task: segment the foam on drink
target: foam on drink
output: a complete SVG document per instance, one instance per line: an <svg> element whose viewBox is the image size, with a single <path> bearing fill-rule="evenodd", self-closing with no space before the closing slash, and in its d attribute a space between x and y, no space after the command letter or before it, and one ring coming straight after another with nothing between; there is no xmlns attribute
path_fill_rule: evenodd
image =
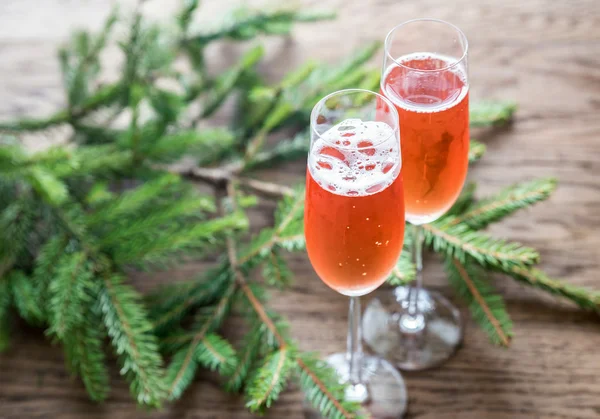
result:
<svg viewBox="0 0 600 419"><path fill-rule="evenodd" d="M421 53L406 54L395 61L409 68L402 68L394 63L388 67L382 81L382 93L398 107L408 111L423 113L441 112L450 108L462 101L468 92L467 78L462 67L458 65L438 73L434 71L447 68L455 59L441 54ZM442 98L440 92L445 92ZM418 72L419 69L428 71Z"/></svg>
<svg viewBox="0 0 600 419"><path fill-rule="evenodd" d="M401 168L401 163L399 149L399 142L392 128L384 122L370 121L363 121L359 119L347 119L329 129L318 138L313 146L308 159L308 167L312 176L320 186L336 194L344 196L366 196L374 194L388 187L397 177Z"/></svg>

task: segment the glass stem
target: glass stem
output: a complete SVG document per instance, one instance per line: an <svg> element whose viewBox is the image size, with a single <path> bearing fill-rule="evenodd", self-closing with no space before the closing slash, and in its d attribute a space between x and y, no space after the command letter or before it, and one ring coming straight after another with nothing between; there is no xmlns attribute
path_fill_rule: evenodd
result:
<svg viewBox="0 0 600 419"><path fill-rule="evenodd" d="M362 348L362 336L361 313L361 306L360 297L350 297L348 333L347 340L347 357L349 364L349 384L356 385L362 384L361 367L363 353Z"/></svg>
<svg viewBox="0 0 600 419"><path fill-rule="evenodd" d="M420 294L423 284L423 277L422 273L423 267L423 255L424 233L423 228L418 225L412 225L412 239L413 255L416 272L415 283L409 288L408 299L408 308L406 314L401 317L400 324L402 331L409 333L419 333L425 328L424 317L420 312L420 308L418 303Z"/></svg>

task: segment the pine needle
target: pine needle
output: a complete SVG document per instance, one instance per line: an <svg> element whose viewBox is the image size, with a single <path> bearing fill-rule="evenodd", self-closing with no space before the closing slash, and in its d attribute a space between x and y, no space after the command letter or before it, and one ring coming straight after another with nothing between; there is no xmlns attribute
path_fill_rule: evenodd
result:
<svg viewBox="0 0 600 419"><path fill-rule="evenodd" d="M470 141L469 148L469 152L468 157L469 163L473 163L476 162L481 159L481 157L485 154L486 148L485 144L479 142L475 140L471 139Z"/></svg>
<svg viewBox="0 0 600 419"><path fill-rule="evenodd" d="M0 276L0 353L8 349L10 342L10 317L11 295L8 281L4 278Z"/></svg>
<svg viewBox="0 0 600 419"><path fill-rule="evenodd" d="M222 74L215 80L214 87L211 92L204 105L203 110L199 118L206 118L213 114L221 105L233 89L237 86L243 75L257 63L263 55L264 51L263 47L259 45L250 50L240 59L239 63Z"/></svg>
<svg viewBox="0 0 600 419"><path fill-rule="evenodd" d="M218 29L205 31L194 35L185 42L205 45L212 41L219 39L248 40L255 37L260 34L273 35L283 35L289 33L294 22L311 22L330 19L335 16L331 13L321 13L284 10L269 12L254 11L245 7L235 10L226 16Z"/></svg>
<svg viewBox="0 0 600 419"><path fill-rule="evenodd" d="M481 102L473 104L470 108L470 126L475 127L482 127L503 125L510 122L517 107L516 102L505 101L507 102Z"/></svg>
<svg viewBox="0 0 600 419"><path fill-rule="evenodd" d="M224 292L231 283L232 277L228 267L224 265L220 265L203 273L201 277L195 281L190 285L186 284L185 288L175 290L170 297L152 306L150 313L155 329L155 333L162 334L169 329L186 314L190 312L193 308L203 305L211 304L217 300ZM164 294L164 290L159 290L160 294Z"/></svg>
<svg viewBox="0 0 600 419"><path fill-rule="evenodd" d="M165 380L169 387L169 400L175 400L179 399L192 382L198 368L198 364L194 358L188 347L184 347L175 353L167 369Z"/></svg>
<svg viewBox="0 0 600 419"><path fill-rule="evenodd" d="M568 299L583 309L587 310L594 311L600 314L600 291L591 290L586 288L571 285L549 277L542 271L537 268L514 266L509 273L512 277L518 281L561 297Z"/></svg>
<svg viewBox="0 0 600 419"><path fill-rule="evenodd" d="M34 286L30 278L24 272L17 270L13 270L7 277L12 293L12 300L18 311L20 316L30 324L34 326L40 326L44 324L46 319L42 310L42 304L38 290Z"/></svg>
<svg viewBox="0 0 600 419"><path fill-rule="evenodd" d="M472 230L465 224L452 224L453 218L449 217L430 224L422 225L425 232L425 243L436 251L458 259L461 263L465 263L466 257L470 256L483 266L490 266L500 268L508 273L513 266L524 266L536 263L539 259L539 253L531 248L525 247L518 243L496 239L486 234Z"/></svg>
<svg viewBox="0 0 600 419"><path fill-rule="evenodd" d="M225 344L212 340L213 345L210 349L211 341L203 342L209 333L219 327L231 306L231 300L235 292L235 284L231 283L219 302L214 308L210 308L206 314L201 312L196 320L191 341L177 352L168 370L167 379L169 400L177 400L193 380L199 362L210 367L220 367L225 372L231 371L236 363L230 359L226 359L221 363L215 357L215 353L211 349L217 349L214 344L223 351L230 350L224 348ZM208 343L209 347L204 344Z"/></svg>
<svg viewBox="0 0 600 419"><path fill-rule="evenodd" d="M77 326L85 319L86 308L93 302L92 298L89 294L89 290L92 286L93 273L88 263L86 254L79 252L78 253L66 254L58 261L54 276L49 285L50 302L48 306L50 327L47 332L62 340Z"/></svg>
<svg viewBox="0 0 600 419"><path fill-rule="evenodd" d="M151 334L152 327L141 301L141 297L130 287L124 284L122 278L116 275L104 278L103 285L100 291L99 302L105 326L121 366L120 372L130 383L130 391L140 405L159 406L165 395L165 388L163 377L162 360L158 351L158 346L155 336Z"/></svg>
<svg viewBox="0 0 600 419"><path fill-rule="evenodd" d="M345 401L345 385L340 383L339 378L333 369L315 355L311 353L303 353L298 356L296 360L301 387L307 399L312 405L316 409L320 412L321 416L331 419L357 419L361 417L359 414L360 404Z"/></svg>
<svg viewBox="0 0 600 419"><path fill-rule="evenodd" d="M237 365L225 385L225 389L230 392L240 392L242 389L250 371L258 358L259 352L261 348L265 333L265 326L259 321L255 323L255 324L245 336L242 342Z"/></svg>
<svg viewBox="0 0 600 419"><path fill-rule="evenodd" d="M482 327L489 337L493 344L509 347L512 336L512 322L506 310L503 298L498 294L483 276L485 275L481 268L468 261L462 265L457 259L447 258L445 265L449 281L456 291L465 301L468 305L474 320Z"/></svg>
<svg viewBox="0 0 600 419"><path fill-rule="evenodd" d="M235 370L237 365L237 359L235 350L227 340L220 336L214 333L209 333L202 339L196 349L195 356L196 362L202 366L212 371L218 371L221 376L231 376Z"/></svg>
<svg viewBox="0 0 600 419"><path fill-rule="evenodd" d="M78 324L75 328L71 328L68 334L63 337L67 361L68 366L72 373L80 376L91 399L97 402L104 401L108 395L110 389L108 369L105 364L104 343L104 329L98 327L98 322L101 322L101 317L87 306L87 311L81 314L83 321Z"/></svg>
<svg viewBox="0 0 600 419"><path fill-rule="evenodd" d="M411 282L415 279L416 271L414 264L412 262L412 255L408 250L404 249L401 254L395 266L387 279L387 283L393 286L405 285Z"/></svg>
<svg viewBox="0 0 600 419"><path fill-rule="evenodd" d="M248 401L246 405L252 412L263 412L272 405L286 386L295 364L294 360L295 354L294 349L288 346L284 346L274 352L268 355L263 363L256 371L246 387L246 397Z"/></svg>
<svg viewBox="0 0 600 419"><path fill-rule="evenodd" d="M451 208L447 212L444 216L455 216L461 214L470 208L474 201L474 197L476 189L477 184L470 182L464 186L459 196L456 201Z"/></svg>
<svg viewBox="0 0 600 419"><path fill-rule="evenodd" d="M277 249L273 249L265 261L263 267L263 276L265 279L267 284L283 289L291 284L292 276L293 275L282 255Z"/></svg>
<svg viewBox="0 0 600 419"><path fill-rule="evenodd" d="M509 215L520 209L528 207L536 203L547 199L556 188L556 179L552 178L544 178L513 185L501 191L497 194L493 196L479 201L468 209L468 211L462 213L452 220L451 224L454 225L464 222L474 229L480 229Z"/></svg>

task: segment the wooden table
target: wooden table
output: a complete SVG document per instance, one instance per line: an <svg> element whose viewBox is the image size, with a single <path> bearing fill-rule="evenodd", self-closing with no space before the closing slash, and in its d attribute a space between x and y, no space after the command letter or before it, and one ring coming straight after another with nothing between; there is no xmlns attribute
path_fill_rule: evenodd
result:
<svg viewBox="0 0 600 419"><path fill-rule="evenodd" d="M268 39L269 52L260 67L273 79L313 56L333 63L368 40L383 39L388 29L401 21L420 16L439 17L462 27L469 39L473 98L516 99L520 107L513 127L485 138L489 150L482 162L470 171L470 177L478 181L482 196L516 181L550 175L560 178L560 186L550 201L492 227L493 233L540 249L544 270L573 284L600 287L600 179L600 3L596 0L551 1L483 0L323 0L304 3L339 10L337 21L298 27L292 39ZM511 349L492 348L481 330L469 320L463 349L443 367L430 371L405 374L410 395L409 418L434 419L600 418L600 330L598 318L500 277L496 284L506 296L508 308L515 322L515 338ZM89 402L80 382L71 380L65 371L61 350L44 341L39 330L19 329L11 350L0 357L0 418L115 419L148 418L249 418L240 399L224 394L209 376L196 381L180 402L159 412L147 413L137 409L129 396L127 386L114 370L113 391L106 405L97 406ZM0 7L0 117L46 114L64 104L55 50L74 27L99 27L110 8L110 0L2 0ZM297 279L291 291L274 295L271 306L287 315L302 349L328 353L344 349L347 300L326 288L315 276L304 254L290 258ZM292 388L269 413L268 418L301 418L301 394ZM427 284L452 297L439 263L431 258L426 271ZM261 175L289 184L302 181L302 162ZM179 2L154 0L147 4L148 13L163 17L177 8ZM211 46L211 55L222 64L234 59L237 46ZM204 19L212 19L236 2L205 1ZM173 275L153 275L133 279L139 289L149 290ZM268 205L253 213L256 226L271 222ZM182 278L202 267L194 264L177 273ZM134 1L120 1L126 10Z"/></svg>

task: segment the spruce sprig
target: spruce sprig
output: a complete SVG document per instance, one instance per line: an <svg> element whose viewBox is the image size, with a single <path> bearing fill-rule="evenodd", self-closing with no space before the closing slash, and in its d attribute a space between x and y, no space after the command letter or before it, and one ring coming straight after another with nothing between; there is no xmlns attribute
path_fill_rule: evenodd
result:
<svg viewBox="0 0 600 419"><path fill-rule="evenodd" d="M482 268L477 266L469 259L464 263L447 256L445 265L449 281L456 291L465 301L468 305L474 319L486 332L493 343L505 346L509 346L512 335L512 323L506 309L503 299L492 287L484 277L485 273Z"/></svg>
<svg viewBox="0 0 600 419"><path fill-rule="evenodd" d="M92 400L104 400L110 392L105 346L111 346L134 398L142 405L152 406L180 398L202 367L224 375L226 390L245 393L249 409L260 413L273 404L291 379L298 380L309 402L326 418L359 418L359 405L343 402L343 388L334 372L314 354L304 353L290 335L286 319L268 308L268 287L288 288L292 276L285 253L304 250L303 190L250 178L253 171L303 157L310 146L305 124L313 104L332 90L353 87L378 89L380 72L364 66L377 52L380 44L372 43L335 67L311 61L270 86L260 78L256 67L264 52L260 45L252 45L236 64L219 74L210 75L203 62L205 46L220 39L241 40L290 32L292 23L324 19L331 15L287 10L267 11L237 10L219 26L194 30L193 20L199 1L186 0L177 16L177 31L147 23L138 9L130 20L127 36L119 42L124 58L119 78L106 84L100 84L101 51L115 38L111 31L120 16L114 12L97 36L80 31L60 53L67 107L45 118L25 118L0 124L0 129L17 136L37 130L52 138L61 124L72 127L71 143L30 154L12 137L0 136L0 350L8 347L11 317L15 312L29 323L45 328L49 337L63 345L69 370L81 378ZM600 311L600 295L593 291L554 280L533 266L539 257L533 249L478 231L488 225L551 196L555 180L542 179L512 186L489 198L477 199L474 185L468 186L447 215L425 228L428 245L446 258L450 281L494 343L509 345L512 326L502 299L485 277L488 272L503 272L520 282L570 300L584 309ZM146 299L128 284L127 273L136 268L158 270L186 258L221 254L214 266L184 282L163 287ZM249 237L245 208L256 201L254 194L279 200L272 225ZM516 105L491 102L471 107L472 126L494 127L511 121ZM236 120L230 127L205 128L204 121L239 91ZM223 321L232 311L242 313L249 329L241 343L229 342L219 334ZM402 285L414 279L414 268L405 249L388 282ZM468 159L473 163L484 157L485 145L472 140ZM269 134L283 129L299 133L270 147ZM192 71L182 72L172 64L181 55L190 60ZM205 182L217 196L199 194L192 181ZM111 124L121 114L131 115L126 127ZM185 156L193 157L194 167L177 164ZM252 270L261 270L263 281L253 281ZM176 86L172 91L159 82L166 79ZM163 356L170 360L165 369Z"/></svg>

